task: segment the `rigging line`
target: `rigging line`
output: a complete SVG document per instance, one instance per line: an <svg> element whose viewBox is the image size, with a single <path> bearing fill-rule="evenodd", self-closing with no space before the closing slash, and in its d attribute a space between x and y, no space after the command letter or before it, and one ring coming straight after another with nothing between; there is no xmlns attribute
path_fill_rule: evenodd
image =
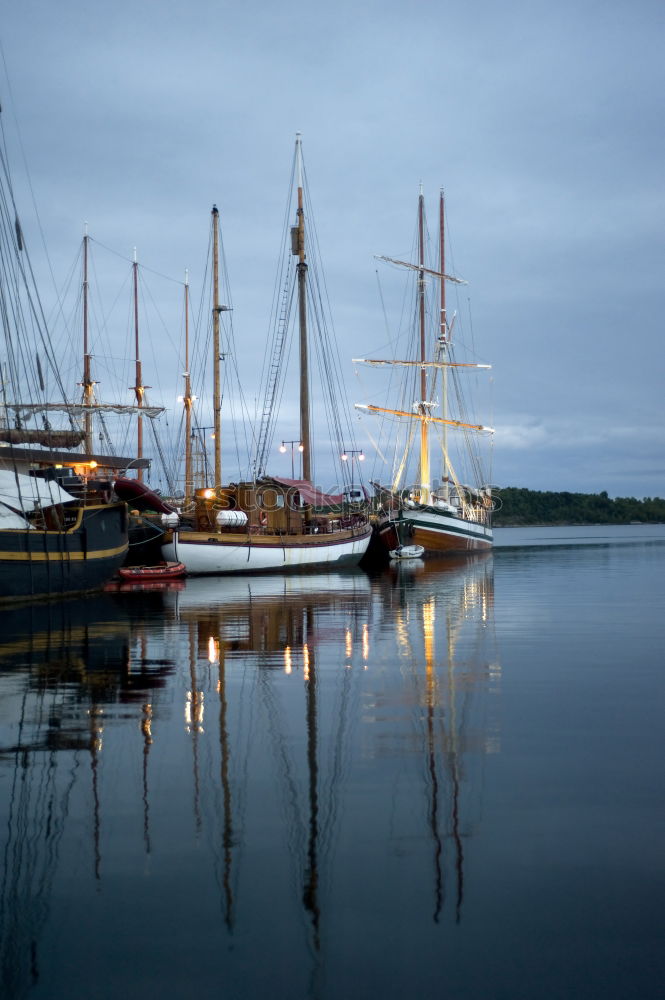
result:
<svg viewBox="0 0 665 1000"><path fill-rule="evenodd" d="M389 341L390 343L390 328L381 283L378 267L375 272L382 312L384 322Z"/></svg>
<svg viewBox="0 0 665 1000"><path fill-rule="evenodd" d="M76 334L72 332L72 327L79 330L78 318L82 310L83 289L79 283L73 312L74 318L72 324L64 314L64 306L54 309L49 316L47 321L52 330L52 336L54 329L53 325L57 320L57 313L60 313L65 332L66 356L75 356L76 352L75 348L77 343ZM71 265L70 271L65 278L63 286L58 295L58 306L60 301L64 304L69 299L76 275L80 272L80 265L82 254L80 246Z"/></svg>
<svg viewBox="0 0 665 1000"><path fill-rule="evenodd" d="M209 233L208 248L200 294L198 300L198 309L193 318L193 335L191 348L190 369L192 376L192 389L199 387L201 406L203 402L203 390L209 360L211 341L212 313L212 306L209 274L211 258L212 233Z"/></svg>
<svg viewBox="0 0 665 1000"><path fill-rule="evenodd" d="M375 449L376 453L380 456L384 464L388 464L388 460L383 453L380 447L378 442L374 439L370 431L365 427L365 432L369 438L371 443ZM373 465L373 469L372 478L374 478L374 470L375 466Z"/></svg>
<svg viewBox="0 0 665 1000"><path fill-rule="evenodd" d="M259 445L263 438L263 444L259 452L256 467L257 476L265 471L268 454L272 450L278 414L280 412L286 384L286 375L294 338L295 318L293 307L296 295L296 285L293 272L289 282L289 288L285 290L289 297L285 298L284 309L280 321L282 325L282 337L280 353L273 358L273 363L276 367L275 380L272 397L269 406L267 399L264 405L264 410L260 432Z"/></svg>
<svg viewBox="0 0 665 1000"><path fill-rule="evenodd" d="M315 260L317 264L315 271L315 285L319 297L322 322L322 329L326 344L326 351L332 364L331 370L333 373L340 401L345 404L340 417L340 429L341 420L345 420L345 432L353 438L353 431L351 426L349 401L346 391L338 340L336 336L325 272L322 266L322 258L319 245L318 234L314 221L313 213L310 207L311 223L315 251ZM310 204L309 194L306 202Z"/></svg>
<svg viewBox="0 0 665 1000"><path fill-rule="evenodd" d="M90 252L89 257L89 270L93 275L93 280L89 282L89 307L94 321L91 325L91 331L93 338L96 326L98 330L96 344L110 344L113 335L109 329L109 320L115 310L120 298L124 303L127 293L127 287L131 278L131 269L127 271L113 300L108 310L104 310L99 291L102 283L98 275L96 256ZM97 358L106 356L90 348Z"/></svg>
<svg viewBox="0 0 665 1000"><path fill-rule="evenodd" d="M347 447L355 446L354 434L350 424L348 400L346 408L340 413L338 401L344 402L346 395L341 378L341 363L335 339L331 336L323 310L323 304L320 295L320 284L315 283L315 291L319 294L318 298L313 299L312 310L318 323L319 337L316 341L316 345L321 383L324 390L329 426L337 439L337 456L333 455L334 464L339 465L336 460L344 446L344 437L348 439ZM351 470L342 465L345 474Z"/></svg>
<svg viewBox="0 0 665 1000"><path fill-rule="evenodd" d="M59 298L56 283L38 208L30 171L18 119L14 110L15 104L3 47L0 41L0 55L2 59L7 90L10 95L10 103L12 110L12 116L17 136L21 157L40 237L53 287L56 293L56 300L61 310L62 307ZM3 115L0 108L0 129L2 133L2 144L6 160L5 179L10 190L16 218L18 218L8 166L9 162L8 147L5 135Z"/></svg>
<svg viewBox="0 0 665 1000"><path fill-rule="evenodd" d="M156 314L160 320L162 328L167 337L173 351L177 356L177 346L161 313L150 287L144 281L140 281L140 289L143 294L146 295L152 304ZM139 265L139 276L141 276L142 265ZM151 342L154 356L154 338ZM150 333L149 320L148 322L149 331Z"/></svg>
<svg viewBox="0 0 665 1000"><path fill-rule="evenodd" d="M400 486L411 450L415 433L416 425L415 421L410 424L410 433L408 434L402 458L397 469L393 468L393 480L391 488L392 492L396 492Z"/></svg>
<svg viewBox="0 0 665 1000"><path fill-rule="evenodd" d="M17 304L22 297L19 287L19 275L22 280L23 292L30 307L31 326L36 329L45 355L49 360L57 383L61 386L64 397L64 389L54 364L54 356L49 344L45 342L42 325L46 326L45 316L37 293L31 264L20 229L7 158L3 156L2 161L5 183L2 188L2 201L4 214L9 228L3 236L6 246L6 254L9 282L17 291ZM16 329L25 329L25 316L19 304L16 311L12 308ZM11 198L14 218L17 222L13 227L9 221L9 208L6 198L7 193ZM28 281L23 262L25 259L33 284ZM12 245L8 240L9 232L13 232L15 241ZM3 143L6 151L6 145L3 125ZM9 316L5 306L6 321ZM32 369L31 363L27 368Z"/></svg>
<svg viewBox="0 0 665 1000"><path fill-rule="evenodd" d="M161 467L166 479L169 495L173 495L175 491L173 482L169 472L168 466L155 424L155 421L150 421L149 423L152 433L154 442L160 461Z"/></svg>
<svg viewBox="0 0 665 1000"><path fill-rule="evenodd" d="M67 398L55 359L55 354L51 345L45 336L47 326L42 304L37 291L37 286L25 240L23 238L23 247L21 251L16 243L15 248L15 263L17 270L13 272L17 278L20 274L29 309L28 315L32 320L31 325L36 332L43 351L50 364L55 382L62 393L63 399Z"/></svg>
<svg viewBox="0 0 665 1000"><path fill-rule="evenodd" d="M293 265L291 255L287 252L290 235L290 222L293 206L297 152L294 148L284 211L271 303L268 321L268 327L270 343L270 351L264 354L259 382L259 394L256 401L257 410L255 419L259 420L258 409L258 402L259 398L263 400L265 405L268 389L272 362L277 336L278 318L282 313L280 305L285 295L290 271Z"/></svg>
<svg viewBox="0 0 665 1000"><path fill-rule="evenodd" d="M113 454L113 447L108 429L107 430L106 421L104 415L100 413L99 418L99 424L103 430L99 433L104 435L103 440L107 447L109 454Z"/></svg>
<svg viewBox="0 0 665 1000"><path fill-rule="evenodd" d="M89 240L98 246L127 263L133 264L133 259L127 257L122 253L113 249L92 237L89 235ZM178 279L170 276L151 268L144 264L139 265L145 270L155 275L173 283L184 287L184 283L182 279Z"/></svg>
<svg viewBox="0 0 665 1000"><path fill-rule="evenodd" d="M335 735L330 740L328 775L322 780L321 796L320 848L322 857L328 853L338 819L339 809L337 800L338 788L348 774L351 752L349 747L351 724L349 717L349 705L354 706L358 704L358 699L351 696L358 687L353 674L358 675L358 671L344 669L341 680L341 692L338 692L333 709L333 717L337 722Z"/></svg>

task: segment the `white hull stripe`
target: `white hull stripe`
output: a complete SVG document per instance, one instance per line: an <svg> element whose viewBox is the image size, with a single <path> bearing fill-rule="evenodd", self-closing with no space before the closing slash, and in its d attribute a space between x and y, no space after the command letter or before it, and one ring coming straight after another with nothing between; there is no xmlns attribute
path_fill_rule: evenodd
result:
<svg viewBox="0 0 665 1000"><path fill-rule="evenodd" d="M283 545L276 544L258 545L244 543L240 545L229 542L185 540L178 536L172 541L162 546L162 554L166 560L176 560L185 564L188 573L227 573L295 568L344 562L359 563L368 546L371 535L367 534L326 544L313 544Z"/></svg>
<svg viewBox="0 0 665 1000"><path fill-rule="evenodd" d="M483 525L478 525L468 522L462 522L456 518L434 515L428 518L427 514L416 516L402 514L394 524L411 524L416 528L481 540L493 541L493 534L491 529Z"/></svg>

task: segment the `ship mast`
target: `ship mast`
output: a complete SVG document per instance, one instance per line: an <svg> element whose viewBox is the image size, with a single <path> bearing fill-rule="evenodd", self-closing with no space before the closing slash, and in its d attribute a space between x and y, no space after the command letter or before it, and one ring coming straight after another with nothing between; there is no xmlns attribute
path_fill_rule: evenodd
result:
<svg viewBox="0 0 665 1000"><path fill-rule="evenodd" d="M425 321L424 226L424 198L421 185L418 206L418 244L419 266L418 291L419 330L420 342L420 360L422 364L420 376L420 390L421 394L420 411L422 415L420 435L420 503L427 504L430 499L430 472L428 426L427 381L426 360Z"/></svg>
<svg viewBox="0 0 665 1000"><path fill-rule="evenodd" d="M143 459L143 419L141 411L143 407L144 395L146 387L142 381L142 367L140 358L139 343L138 298L138 268L136 247L134 249L133 276L134 310L135 350L135 374L136 382L133 388L136 396L138 410L137 417L137 459ZM139 482L143 482L143 471L140 465L137 469L137 478Z"/></svg>
<svg viewBox="0 0 665 1000"><path fill-rule="evenodd" d="M216 205L213 205L212 212L213 234L213 391L214 455L214 486L221 486L221 390L220 367L220 313L222 309L219 303L219 213Z"/></svg>
<svg viewBox="0 0 665 1000"><path fill-rule="evenodd" d="M440 249L439 270L441 275L440 282L440 316L439 359L442 355L444 360L448 359L448 333L445 288L445 259L444 236L444 196L443 189L441 189L439 207L439 237ZM449 485L450 474L448 459L448 433L447 424L443 423L443 498L448 503L450 494ZM445 365L442 369L442 417L446 419L448 408L447 392L448 372Z"/></svg>
<svg viewBox="0 0 665 1000"><path fill-rule="evenodd" d="M308 266L306 262L305 245L301 134L296 133L297 197L298 202L294 252L299 258L297 266L299 315L300 373L300 438L302 450L302 472L304 481L312 481L311 462L309 379L307 323L306 282Z"/></svg>
<svg viewBox="0 0 665 1000"><path fill-rule="evenodd" d="M185 370L184 374L185 386L183 401L185 412L185 472L184 495L185 505L190 501L193 489L192 468L192 444L191 431L193 398L191 392L191 376L189 366L189 286L188 273L186 270L185 275Z"/></svg>
<svg viewBox="0 0 665 1000"><path fill-rule="evenodd" d="M86 454L91 454L93 449L93 427L92 412L94 383L91 378L91 357L89 353L88 332L88 246L89 238L86 222L84 231L83 248L83 379L81 384L83 389L83 404L87 408L84 414L84 441Z"/></svg>

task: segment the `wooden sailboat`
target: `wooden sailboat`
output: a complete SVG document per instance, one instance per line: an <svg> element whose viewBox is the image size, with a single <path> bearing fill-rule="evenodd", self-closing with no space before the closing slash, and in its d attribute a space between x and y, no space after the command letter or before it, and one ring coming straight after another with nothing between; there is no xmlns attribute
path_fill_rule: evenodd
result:
<svg viewBox="0 0 665 1000"><path fill-rule="evenodd" d="M0 348L0 601L65 595L100 588L124 560L128 546L128 517L125 503L109 503L110 483L98 481L97 469L100 463L91 455L79 454L74 457L54 449L79 447L87 435L77 422L88 409L67 402L52 341L44 317L22 229L16 211L10 171L3 153L0 219L0 291L3 339ZM49 420L57 412L66 426L54 430ZM51 402L53 390L63 401Z"/></svg>
<svg viewBox="0 0 665 1000"><path fill-rule="evenodd" d="M367 550L372 528L364 511L352 509L344 492L329 494L313 484L313 472L308 351L307 294L308 272L301 145L299 134L296 139L297 223L291 229L291 256L297 258L296 271L300 357L300 452L302 456L302 479L289 479L264 475L263 466L274 427L275 379L269 381L252 479L223 486L221 466L221 409L219 317L225 307L220 305L218 286L218 209L213 207L213 337L214 485L195 490L193 514L188 518L184 513L165 535L162 551L164 560L184 562L189 574L218 574L276 570L297 570L311 566L357 564ZM191 387L187 381L187 396L191 401ZM269 369L276 372L277 362ZM191 458L185 468L191 470Z"/></svg>
<svg viewBox="0 0 665 1000"><path fill-rule="evenodd" d="M458 475L451 460L448 436L450 427L475 434L493 433L492 428L452 418L449 412L449 374L490 366L455 362L452 353L452 323L448 324L446 308L446 282L464 283L445 273L444 228L444 200L441 192L439 208L439 269L435 270L425 265L425 233L424 198L421 190L418 205L418 259L416 264L387 258L379 258L414 271L417 275L416 323L416 356L407 360L354 359L354 363L400 366L419 375L415 390L418 395L410 410L393 409L367 404L356 404L356 408L375 414L385 414L407 422L412 430L395 479L390 489L380 488L382 503L377 525L378 536L391 553L405 546L420 546L427 556L462 551L472 552L490 548L493 540L491 524L491 489L480 482L473 486L466 485ZM428 341L426 298L426 280L434 277L440 291L440 320L434 336L434 351ZM434 489L431 474L431 431L435 428L442 432L440 442L443 468L442 485ZM411 488L403 489L400 478L406 466L413 437L418 437L418 464L417 481ZM431 412L438 405L434 397L439 376L442 399L442 416L436 416Z"/></svg>

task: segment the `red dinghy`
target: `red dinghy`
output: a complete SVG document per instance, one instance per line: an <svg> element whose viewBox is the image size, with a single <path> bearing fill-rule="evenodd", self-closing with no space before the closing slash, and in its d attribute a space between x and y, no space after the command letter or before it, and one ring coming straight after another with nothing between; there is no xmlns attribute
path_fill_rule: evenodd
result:
<svg viewBox="0 0 665 1000"><path fill-rule="evenodd" d="M184 564L180 562L165 562L154 565L144 565L132 567L122 567L117 571L122 580L129 581L144 581L167 580L180 578L186 576L186 568Z"/></svg>

